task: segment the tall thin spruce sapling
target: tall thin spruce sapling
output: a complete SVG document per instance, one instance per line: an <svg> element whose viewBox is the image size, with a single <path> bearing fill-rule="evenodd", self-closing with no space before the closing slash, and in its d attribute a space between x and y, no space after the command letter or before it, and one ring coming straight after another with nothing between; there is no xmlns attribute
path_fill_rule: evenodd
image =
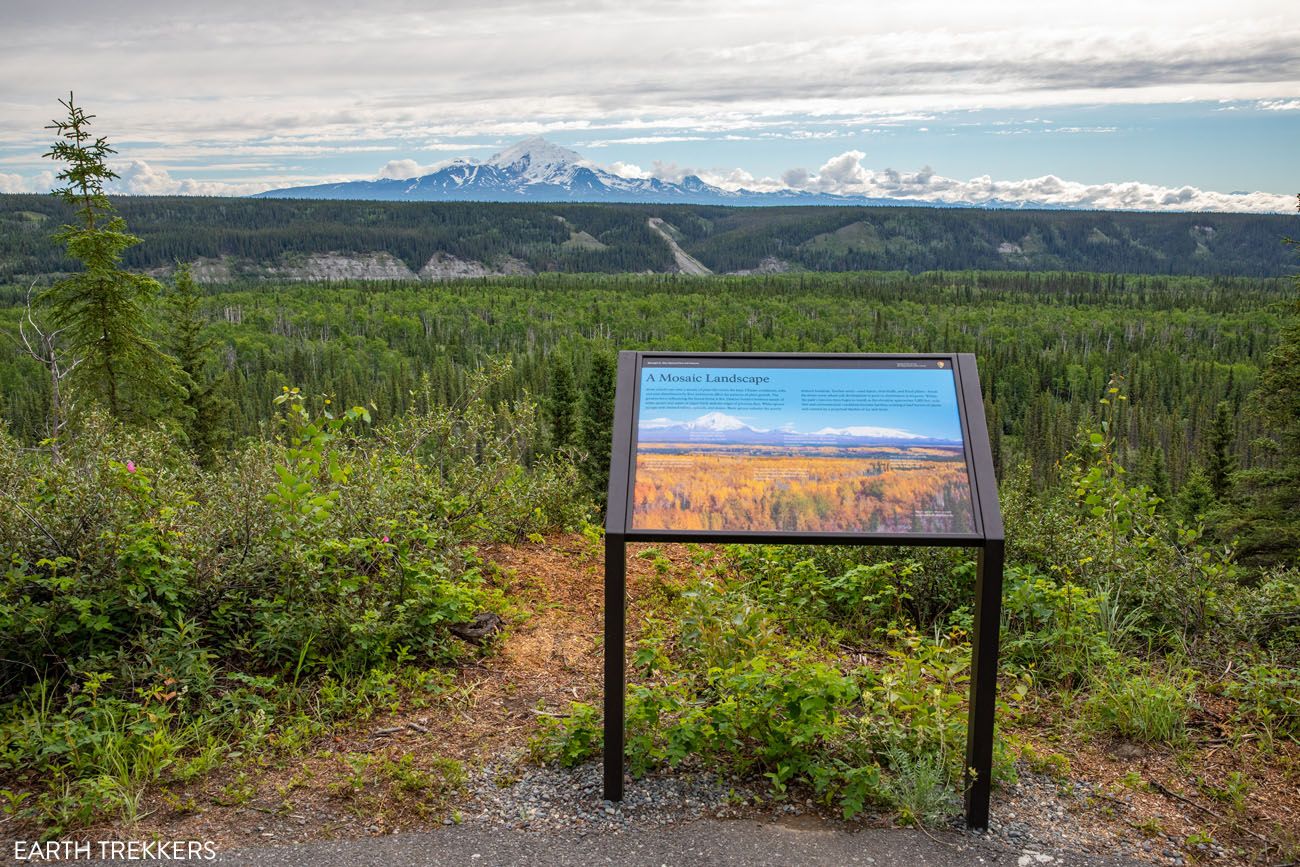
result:
<svg viewBox="0 0 1300 867"><path fill-rule="evenodd" d="M150 333L148 311L161 286L152 277L131 273L120 266L123 252L141 241L129 233L104 192L104 184L118 177L107 165L107 157L115 152L104 137L93 137L88 128L93 117L76 105L71 92L67 101L59 100L68 116L45 127L56 131L59 137L44 156L65 165L56 177L66 185L52 192L75 209L74 223L65 224L54 236L84 268L53 284L40 298L48 309L51 322L61 331L68 353L83 360L73 376L84 386L84 392L103 403L115 418L149 417L184 392L178 384L174 360L160 349Z"/></svg>

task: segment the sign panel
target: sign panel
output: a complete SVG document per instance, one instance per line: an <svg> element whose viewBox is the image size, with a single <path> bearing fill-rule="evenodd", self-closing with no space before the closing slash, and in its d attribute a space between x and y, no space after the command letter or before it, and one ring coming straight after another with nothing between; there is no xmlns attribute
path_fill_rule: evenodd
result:
<svg viewBox="0 0 1300 867"><path fill-rule="evenodd" d="M897 536L978 536L980 531L972 486L969 447L953 357L760 357L639 355L627 510L629 531L779 535L834 534Z"/></svg>

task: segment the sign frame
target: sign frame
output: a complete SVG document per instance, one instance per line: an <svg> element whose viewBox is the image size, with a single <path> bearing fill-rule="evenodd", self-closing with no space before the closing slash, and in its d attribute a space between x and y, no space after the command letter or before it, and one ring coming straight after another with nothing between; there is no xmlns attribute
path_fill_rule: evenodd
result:
<svg viewBox="0 0 1300 867"><path fill-rule="evenodd" d="M969 353L762 353L620 351L618 359L605 534L604 617L604 724L603 791L607 801L622 801L624 787L626 668L626 545L629 541L977 547L978 552L965 770L965 815L968 828L987 828L990 797L1004 555L1004 535L992 455L975 357ZM950 363L953 373L976 530L973 534L882 533L862 534L828 532L659 530L636 529L631 526L631 503L640 379L643 361L661 358L712 361L725 368L727 361L825 362L942 360Z"/></svg>

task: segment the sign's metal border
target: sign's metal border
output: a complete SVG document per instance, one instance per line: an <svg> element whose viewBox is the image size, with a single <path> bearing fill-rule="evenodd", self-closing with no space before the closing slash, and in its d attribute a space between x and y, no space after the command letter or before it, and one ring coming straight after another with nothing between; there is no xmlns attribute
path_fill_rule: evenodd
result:
<svg viewBox="0 0 1300 867"><path fill-rule="evenodd" d="M642 352L619 352L606 521L605 554L605 595L604 796L609 801L622 801L625 739L626 545L627 541L688 541L862 545L960 546L979 547L973 634L966 764L966 822L972 828L987 828L992 756L1004 550L1004 536L992 456L975 358L970 353L776 353ZM953 366L977 531L973 534L878 534L633 530L629 524L635 457L633 449L642 361L656 358L738 359L775 361L948 360Z"/></svg>
<svg viewBox="0 0 1300 867"><path fill-rule="evenodd" d="M899 545L918 544L909 540L924 535L926 545L968 545L983 539L980 514L975 502L975 473L969 436L963 431L963 451L971 492L975 529L974 533L930 534L899 533L895 534L854 534L841 532L758 531L719 532L654 529L637 529L633 527L633 501L636 479L637 427L640 415L640 391L645 361L667 358L715 360L723 363L740 359L747 361L800 362L832 361L837 362L872 361L945 361L952 365L958 412L963 426L966 419L957 355L950 353L916 354L732 353L647 352L637 352L632 405L624 533L629 541L693 541L698 540L745 543L837 543L861 544L862 535L868 535L881 544Z"/></svg>

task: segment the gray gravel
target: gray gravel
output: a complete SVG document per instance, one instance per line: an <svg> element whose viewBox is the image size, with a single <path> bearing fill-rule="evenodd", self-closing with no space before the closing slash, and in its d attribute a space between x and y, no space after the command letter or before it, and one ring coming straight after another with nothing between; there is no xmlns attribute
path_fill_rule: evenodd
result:
<svg viewBox="0 0 1300 867"><path fill-rule="evenodd" d="M634 782L628 778L622 803L603 801L601 765L591 762L572 769L520 765L518 756L509 756L492 763L473 776L469 783L470 804L461 811L461 821L468 826L505 827L521 830L570 831L582 835L593 832L618 832L634 827L658 827L704 817L735 818L752 814L768 790L721 781L716 775L689 771L668 775L651 776Z"/></svg>

